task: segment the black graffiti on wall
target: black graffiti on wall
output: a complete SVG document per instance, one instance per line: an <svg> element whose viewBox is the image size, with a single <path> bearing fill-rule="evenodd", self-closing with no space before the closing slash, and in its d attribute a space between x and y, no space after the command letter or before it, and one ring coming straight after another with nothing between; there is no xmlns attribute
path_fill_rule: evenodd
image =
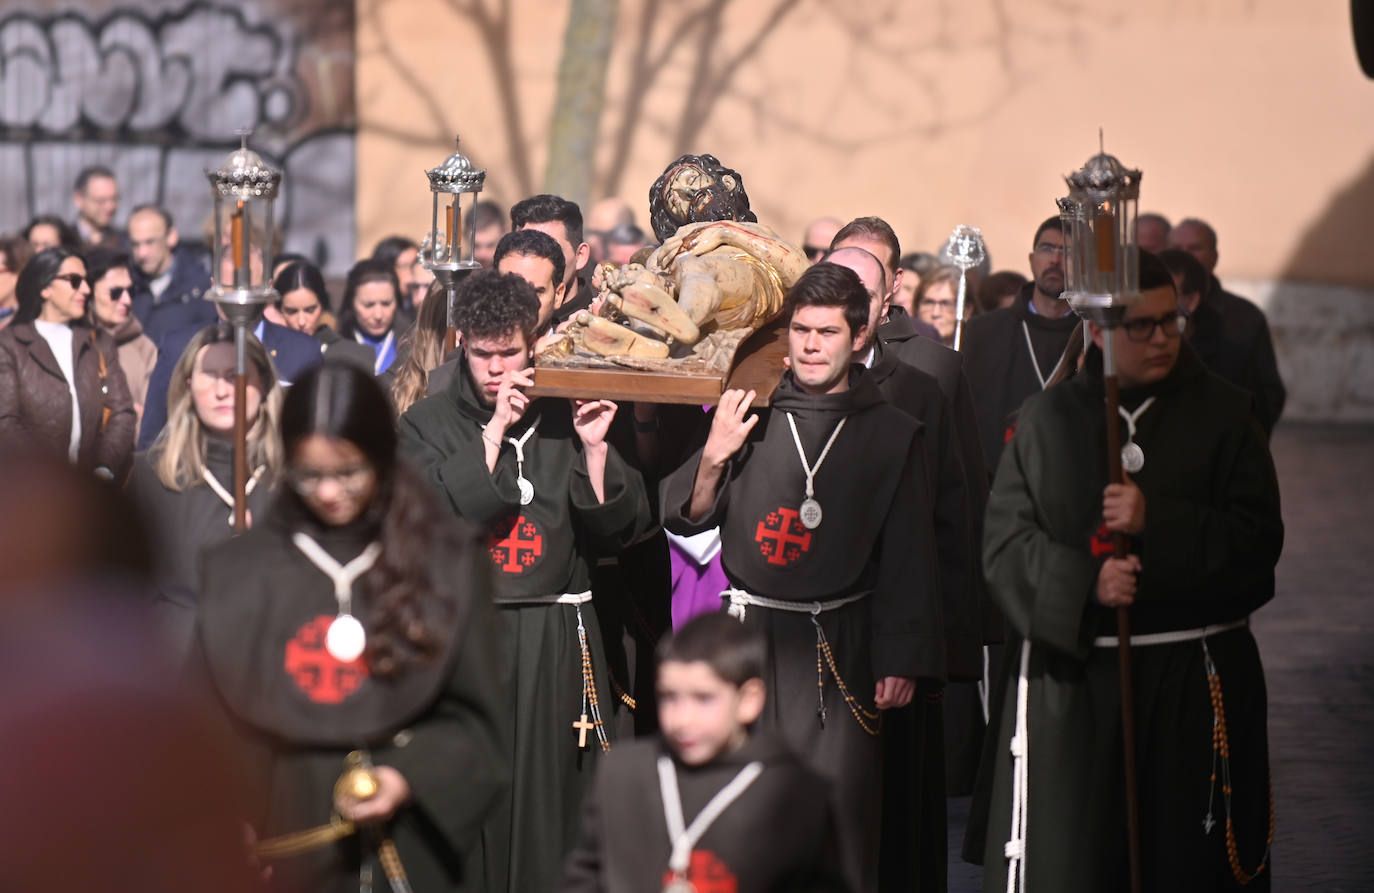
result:
<svg viewBox="0 0 1374 893"><path fill-rule="evenodd" d="M16 11L0 20L0 219L0 231L13 231L38 212L71 215L71 185L79 169L95 162L112 168L120 179L123 209L150 200L170 209L184 234L193 236L210 211L210 197L202 170L218 165L244 128L253 131L252 146L284 170L281 216L288 249L313 254L335 267L352 259L354 133L351 108L341 121L307 124L313 96L296 71L301 51L311 38L291 25L287 16L271 16L271 0L264 0L259 22L251 21L240 5L199 1L155 16L136 8L116 9L93 19L72 11L47 15Z"/></svg>

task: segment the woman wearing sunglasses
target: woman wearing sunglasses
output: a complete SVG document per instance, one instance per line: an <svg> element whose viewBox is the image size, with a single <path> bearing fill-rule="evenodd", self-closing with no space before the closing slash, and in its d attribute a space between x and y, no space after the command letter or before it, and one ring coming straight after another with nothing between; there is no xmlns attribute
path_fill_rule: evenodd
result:
<svg viewBox="0 0 1374 893"><path fill-rule="evenodd" d="M0 332L0 441L25 445L67 456L75 465L121 481L132 463L136 417L127 382L119 362L115 341L107 332L86 324L86 308L91 294L82 257L59 247L41 251L25 266L15 287L18 306L13 323Z"/></svg>
<svg viewBox="0 0 1374 893"><path fill-rule="evenodd" d="M147 518L159 547L154 557L158 613L174 655L185 655L192 630L199 562L204 551L229 539L233 535L234 427L236 360L233 325L221 322L201 330L190 341L173 370L168 390L167 423L150 449L137 455L128 488ZM249 524L261 522L268 513L284 463L278 425L282 394L265 347L251 335L247 340L248 380L245 403L247 424L247 503Z"/></svg>
<svg viewBox="0 0 1374 893"><path fill-rule="evenodd" d="M119 363L126 377L137 417L141 420L149 381L156 363L157 351L155 344L143 331L141 323L132 313L132 278L128 267L129 257L125 253L96 248L87 253L85 259L91 294L87 307L87 320L94 327L105 330L112 336L117 346Z"/></svg>
<svg viewBox="0 0 1374 893"><path fill-rule="evenodd" d="M273 890L342 890L369 881L373 890L397 889L397 861L414 891L476 890L484 885L478 830L507 776L496 719L507 693L498 690L494 662L488 558L475 533L443 513L424 483L399 461L389 401L371 374L350 364L327 360L293 383L283 405L282 428L288 483L266 521L206 554L202 569L197 662L241 737L237 741L252 790L263 792L263 802L248 818Z"/></svg>

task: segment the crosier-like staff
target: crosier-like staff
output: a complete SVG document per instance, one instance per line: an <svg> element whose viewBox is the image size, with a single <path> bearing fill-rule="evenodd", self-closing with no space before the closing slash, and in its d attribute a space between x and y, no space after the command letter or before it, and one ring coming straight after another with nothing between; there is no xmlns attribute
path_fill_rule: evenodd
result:
<svg viewBox="0 0 1374 893"><path fill-rule="evenodd" d="M953 349L957 351L961 350L961 344L967 298L967 272L983 263L986 256L985 244L980 230L976 227L961 224L955 228L947 242L945 251L951 263L960 270L955 309L955 326L953 342Z"/></svg>

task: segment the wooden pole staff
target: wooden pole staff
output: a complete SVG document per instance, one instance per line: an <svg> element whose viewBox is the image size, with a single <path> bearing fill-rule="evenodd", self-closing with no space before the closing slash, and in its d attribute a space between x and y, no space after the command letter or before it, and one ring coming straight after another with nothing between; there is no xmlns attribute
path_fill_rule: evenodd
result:
<svg viewBox="0 0 1374 893"><path fill-rule="evenodd" d="M1139 805L1136 773L1132 668L1129 606L1119 606L1116 611L1124 772L1131 893L1141 893L1141 863L1139 821ZM1113 328L1105 328L1103 340L1103 369L1109 482L1116 484L1124 483L1121 455L1118 386L1112 341ZM1104 281L1113 279L1116 268L1114 229L1116 215L1110 210L1095 220L1096 249L1098 274ZM1126 534L1113 532L1113 557L1124 558L1130 552Z"/></svg>
<svg viewBox="0 0 1374 893"><path fill-rule="evenodd" d="M236 365L234 419L234 530L241 533L248 529L246 494L248 478L247 445L247 420L246 415L247 393L246 346L247 332L245 326L235 324Z"/></svg>

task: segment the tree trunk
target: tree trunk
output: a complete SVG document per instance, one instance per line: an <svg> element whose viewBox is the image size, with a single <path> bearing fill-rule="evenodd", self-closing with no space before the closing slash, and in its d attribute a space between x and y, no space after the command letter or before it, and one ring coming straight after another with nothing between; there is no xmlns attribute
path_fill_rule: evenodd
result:
<svg viewBox="0 0 1374 893"><path fill-rule="evenodd" d="M572 0L558 74L558 86L549 140L549 153L544 185L545 190L578 203L586 213L588 209L599 126L603 107L606 76L620 0Z"/></svg>

